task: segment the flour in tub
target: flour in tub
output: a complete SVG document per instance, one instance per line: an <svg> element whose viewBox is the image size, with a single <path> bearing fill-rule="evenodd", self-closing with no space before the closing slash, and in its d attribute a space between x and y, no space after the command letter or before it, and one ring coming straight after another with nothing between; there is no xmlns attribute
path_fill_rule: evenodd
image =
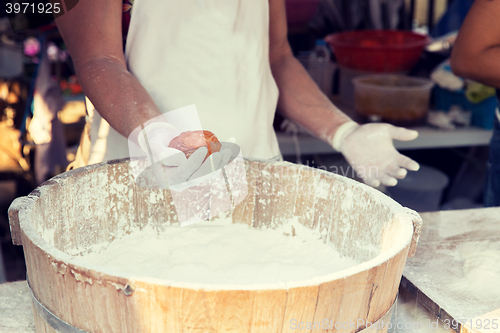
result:
<svg viewBox="0 0 500 333"><path fill-rule="evenodd" d="M94 247L92 252L80 257L86 262L137 277L144 276L173 281L208 284L246 284L283 283L305 280L345 269L359 263L349 258L342 258L336 250L320 241L318 234L304 227L295 220L278 230L266 229L253 229L246 225L232 223L231 217L225 217L209 222L203 222L182 228L177 226L167 227L161 233L149 227L115 240L108 245ZM287 236L283 233L292 233L292 226L298 237Z"/></svg>

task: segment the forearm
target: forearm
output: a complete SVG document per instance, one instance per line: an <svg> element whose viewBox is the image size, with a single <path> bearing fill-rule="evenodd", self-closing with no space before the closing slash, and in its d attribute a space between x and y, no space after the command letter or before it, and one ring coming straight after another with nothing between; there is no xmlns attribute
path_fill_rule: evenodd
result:
<svg viewBox="0 0 500 333"><path fill-rule="evenodd" d="M290 54L277 61L271 65L272 72L278 86L280 94L278 105L279 111L285 116L303 127L318 138L330 143L337 129L344 123L351 119L337 108L320 90L299 62Z"/></svg>
<svg viewBox="0 0 500 333"><path fill-rule="evenodd" d="M456 41L454 45L451 60L452 68L455 74L495 87L500 88L500 20L498 19L500 12L500 2L487 0L475 0L464 21L461 27Z"/></svg>
<svg viewBox="0 0 500 333"><path fill-rule="evenodd" d="M493 87L500 88L500 45L494 46L477 53L472 57L469 56L465 53L459 53L460 49L453 50L451 61L453 71L456 75L476 81Z"/></svg>
<svg viewBox="0 0 500 333"><path fill-rule="evenodd" d="M139 82L125 67L119 60L111 57L102 57L87 62L79 66L75 66L76 73L81 84L84 92L99 112L110 124L113 128L126 137L136 128L145 122L161 114L158 108L146 90Z"/></svg>

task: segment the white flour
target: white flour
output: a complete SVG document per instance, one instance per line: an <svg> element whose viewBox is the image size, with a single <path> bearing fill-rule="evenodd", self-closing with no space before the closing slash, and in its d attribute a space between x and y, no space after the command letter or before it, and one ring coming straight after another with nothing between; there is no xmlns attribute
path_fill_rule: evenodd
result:
<svg viewBox="0 0 500 333"><path fill-rule="evenodd" d="M106 245L94 248L92 252L81 257L86 262L104 267L103 271L108 270L119 271L128 276L156 278L173 281L209 284L255 284L300 281L335 272L359 264L352 259L340 257L338 252L315 237L312 231L296 230L300 237L285 236L286 228L279 230L266 229L262 230L253 229L245 225L230 223L230 217L212 222L204 222L187 227L168 227L161 234L149 227L125 236Z"/></svg>

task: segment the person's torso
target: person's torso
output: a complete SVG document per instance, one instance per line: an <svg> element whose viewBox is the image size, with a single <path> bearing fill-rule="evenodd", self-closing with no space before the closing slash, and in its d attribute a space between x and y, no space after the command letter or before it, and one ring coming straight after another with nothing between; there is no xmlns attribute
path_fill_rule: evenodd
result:
<svg viewBox="0 0 500 333"><path fill-rule="evenodd" d="M132 8L125 53L130 72L141 82L163 113L192 104L196 105L203 128L213 131L222 142L234 136L245 157L267 159L279 156L279 149L272 125L278 97L278 90L270 69L269 60L269 9L268 0L183 0L135 0Z"/></svg>

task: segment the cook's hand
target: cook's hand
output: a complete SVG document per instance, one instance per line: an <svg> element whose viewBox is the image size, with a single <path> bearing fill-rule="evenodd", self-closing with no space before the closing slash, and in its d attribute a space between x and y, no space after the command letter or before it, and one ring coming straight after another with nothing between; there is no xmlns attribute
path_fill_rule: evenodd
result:
<svg viewBox="0 0 500 333"><path fill-rule="evenodd" d="M194 172L200 168L207 153L207 149L205 147L201 147L187 159L183 153L179 151L163 159L152 164L151 169L152 167L153 174L157 183L160 188L165 189L186 182L192 176Z"/></svg>
<svg viewBox="0 0 500 333"><path fill-rule="evenodd" d="M181 191L187 188L198 184L206 179L204 177L225 166L230 157L230 150L228 155L226 150L214 153L205 160L208 150L206 147L200 147L188 158L185 157L184 153L176 154L168 157L152 165L152 170L156 181L160 188L170 188Z"/></svg>
<svg viewBox="0 0 500 333"><path fill-rule="evenodd" d="M181 134L175 127L168 123L164 122L156 122L146 126L139 134L138 139L139 144L142 150L146 152L152 165L152 170L156 181L160 188L166 188L199 178L203 177L221 168L227 164L231 155L231 151L227 149L223 149L219 152L214 153L205 160L208 151L206 147L199 147L188 159L181 150L169 147L170 142L176 137ZM194 183L189 185L196 185Z"/></svg>
<svg viewBox="0 0 500 333"><path fill-rule="evenodd" d="M409 141L414 139L418 136L418 132L416 131L394 126L389 124L378 123L359 125L352 121L344 124L338 129L332 142L333 148L341 152L354 169L358 175L367 184L377 188L380 184L388 186L393 186L397 184L397 179L402 179L407 175L407 170L416 171L419 169L419 164L411 159L399 153L395 148L393 144L393 139L404 141Z"/></svg>
<svg viewBox="0 0 500 333"><path fill-rule="evenodd" d="M212 153L202 165L189 177L189 181L197 179L202 177L222 168L227 165L231 157L231 149L225 149L223 144L221 151L219 152ZM197 153L201 148L205 148L205 156L208 151L206 147L201 147L194 153ZM192 156L188 159L190 160Z"/></svg>
<svg viewBox="0 0 500 333"><path fill-rule="evenodd" d="M165 122L155 122L148 125L141 130L138 136L138 142L141 148L147 155L153 164L169 157L173 158L172 163L179 165L183 161L180 156L181 151L177 149L171 148L170 149L169 144L173 139L182 133L172 125Z"/></svg>

